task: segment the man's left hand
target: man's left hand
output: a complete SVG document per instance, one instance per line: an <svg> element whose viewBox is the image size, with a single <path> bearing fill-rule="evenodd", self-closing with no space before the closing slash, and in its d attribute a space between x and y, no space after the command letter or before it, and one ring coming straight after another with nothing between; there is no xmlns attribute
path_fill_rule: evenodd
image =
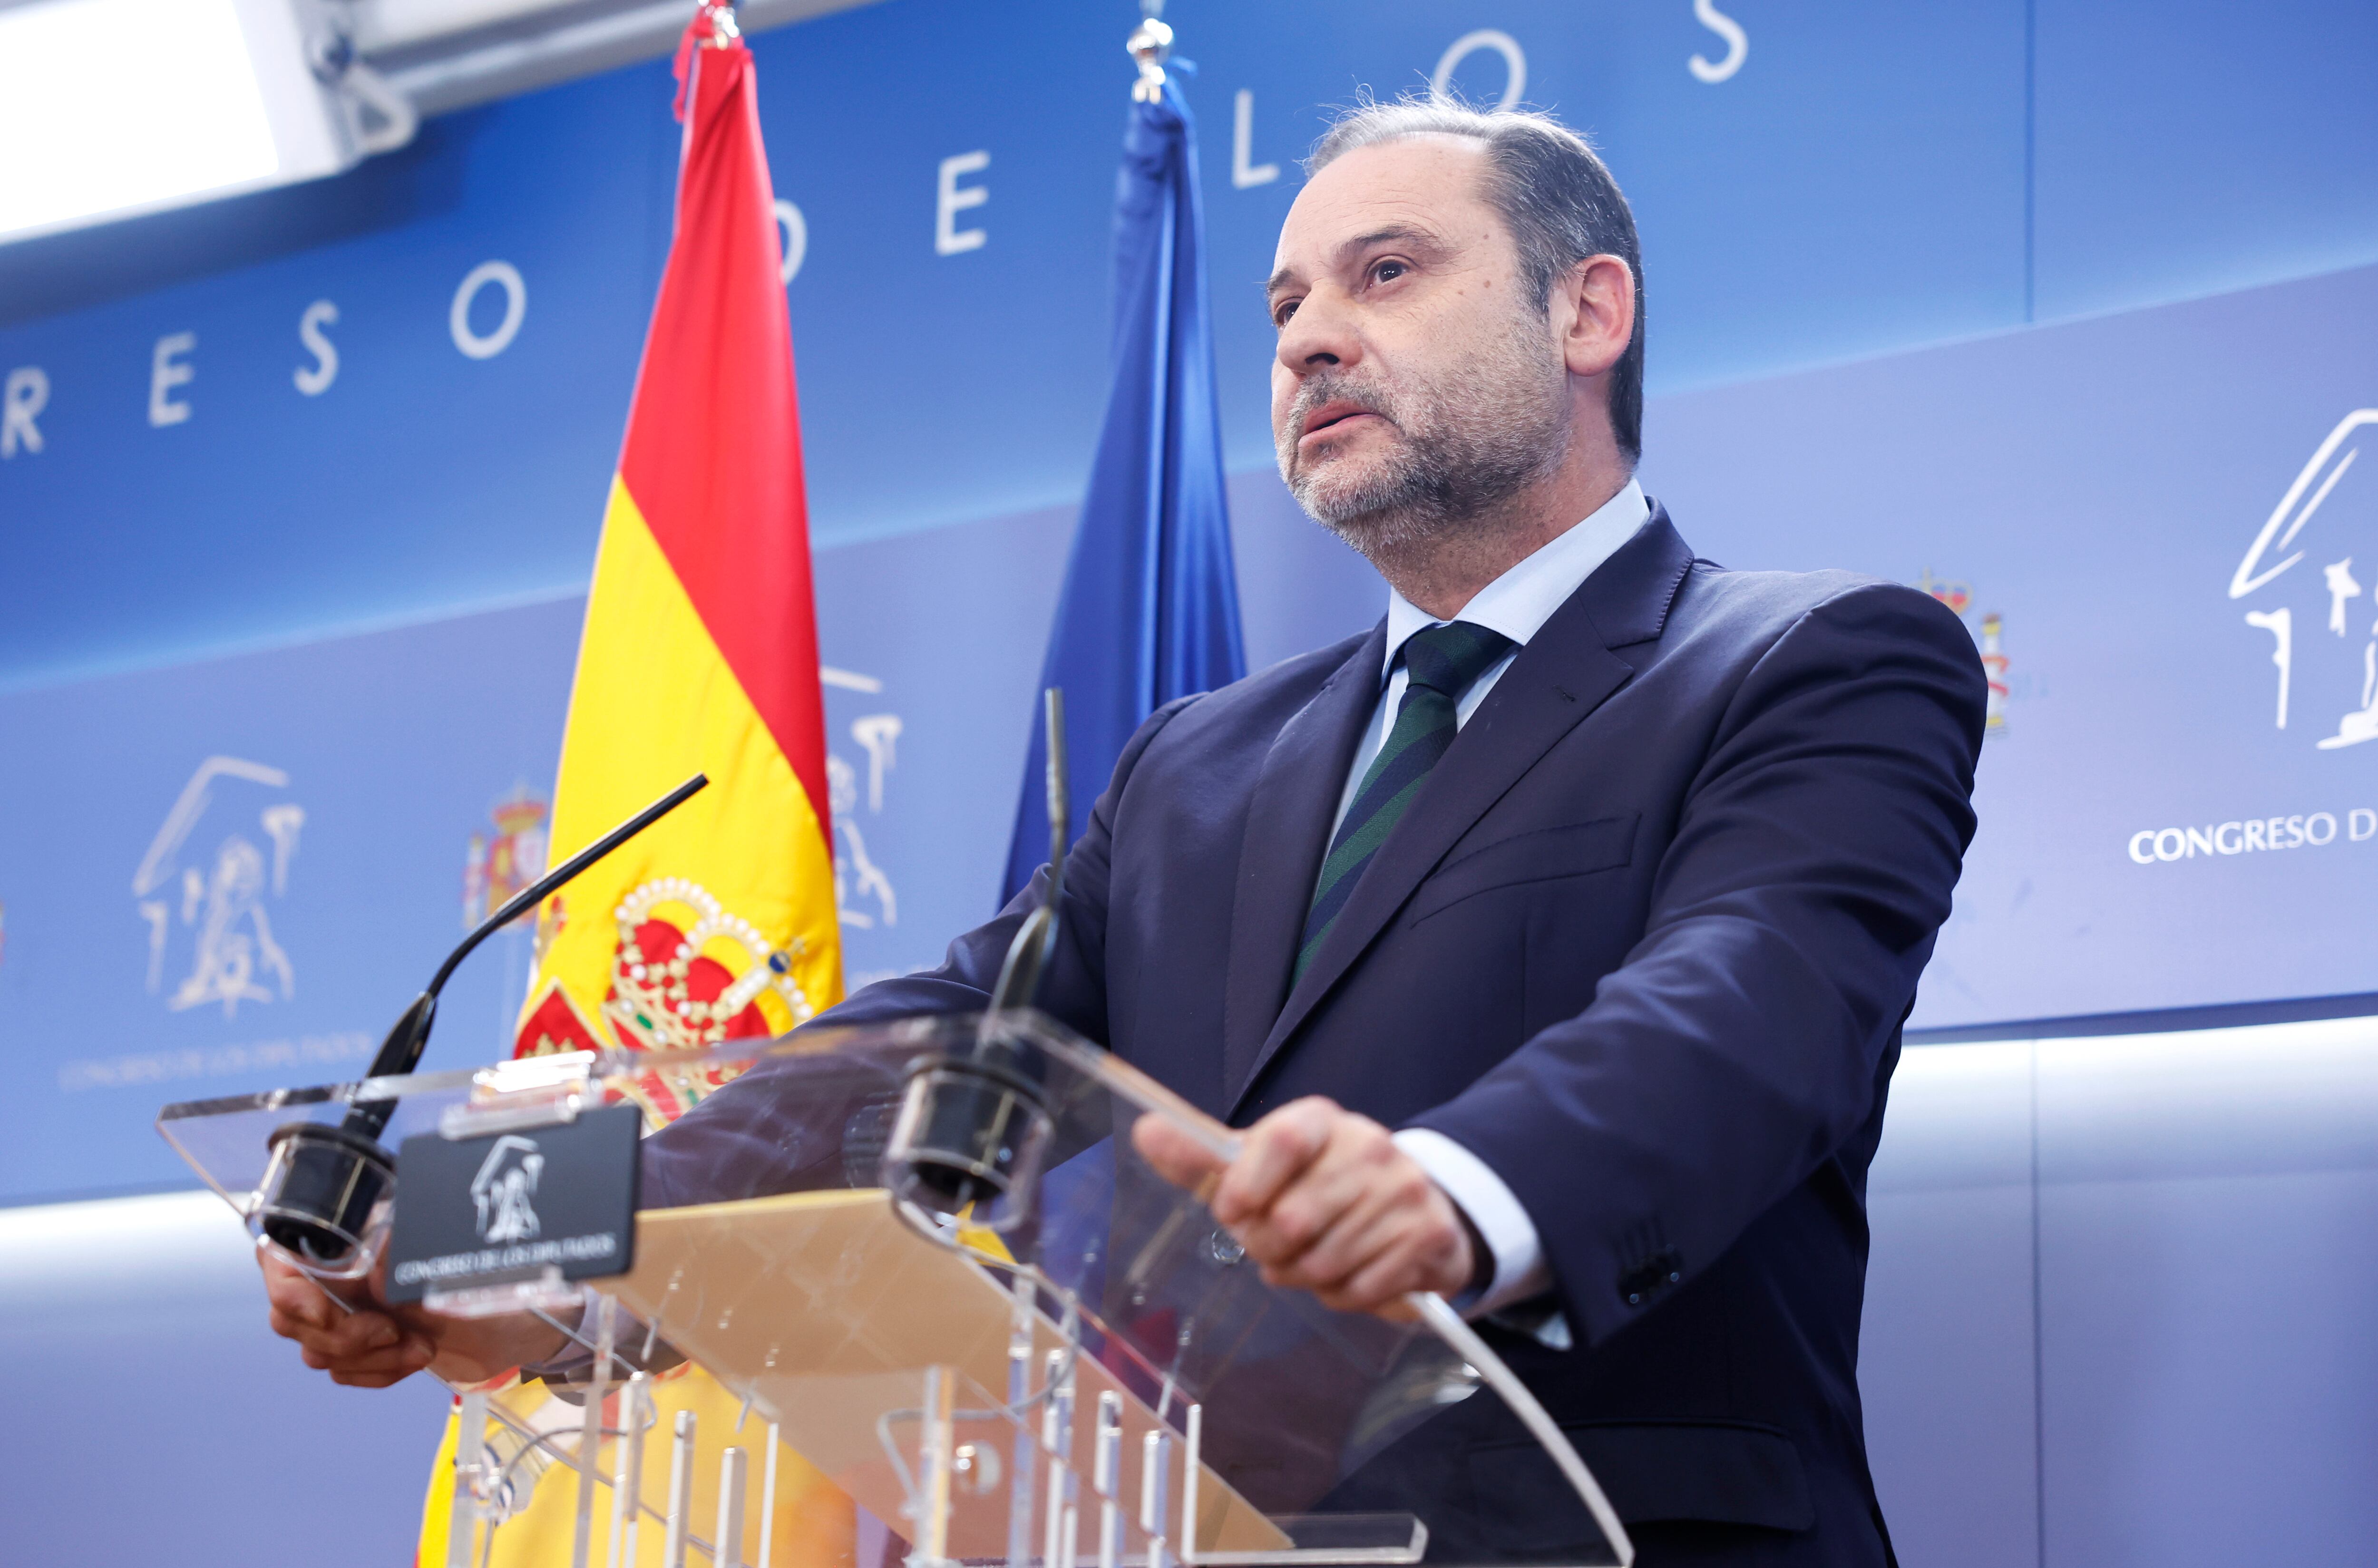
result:
<svg viewBox="0 0 2378 1568"><path fill-rule="evenodd" d="M1267 1284L1308 1289L1331 1309L1399 1316L1406 1293L1420 1290L1453 1297L1469 1287L1478 1259L1460 1211L1415 1160L1395 1145L1387 1128L1319 1095L1285 1105L1247 1129L1237 1158L1224 1162L1162 1117L1144 1115L1134 1127L1133 1143L1159 1172L1176 1184L1205 1195L1213 1214L1260 1265Z"/></svg>

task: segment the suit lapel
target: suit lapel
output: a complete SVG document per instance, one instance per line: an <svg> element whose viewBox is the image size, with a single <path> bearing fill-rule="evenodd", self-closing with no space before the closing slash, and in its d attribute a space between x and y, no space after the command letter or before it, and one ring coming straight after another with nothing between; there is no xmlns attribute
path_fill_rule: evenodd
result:
<svg viewBox="0 0 2378 1568"><path fill-rule="evenodd" d="M1251 801L1236 882L1224 1002L1225 1092L1244 1082L1279 1011L1348 770L1366 724L1375 710L1385 646L1383 621L1281 729L1264 760Z"/></svg>
<svg viewBox="0 0 2378 1568"><path fill-rule="evenodd" d="M1611 650L1655 639L1693 557L1657 505L1644 527L1579 587L1519 653L1470 720L1370 864L1315 961L1250 1050L1242 1037L1249 1010L1242 1006L1241 974L1263 970L1274 999L1284 984L1362 716L1375 706L1375 686L1363 682L1361 712L1330 761L1284 758L1289 731L1268 757L1251 820L1233 937L1225 1057L1231 1112L1323 997L1384 928L1454 844L1557 742L1630 678L1635 667ZM1284 916L1285 889L1269 892L1263 906L1249 908L1251 877L1272 875L1292 859L1296 897ZM1275 782L1283 800L1304 806L1305 817L1267 825L1266 792ZM1269 869L1254 861L1259 832L1274 839ZM1285 777L1289 766L1310 766L1323 772L1320 781ZM1385 644L1365 644L1374 676ZM1330 700L1326 689L1290 729ZM1260 933L1250 928L1250 916L1268 922ZM1307 796L1323 801L1315 819ZM1276 841L1291 832L1300 835L1292 844Z"/></svg>

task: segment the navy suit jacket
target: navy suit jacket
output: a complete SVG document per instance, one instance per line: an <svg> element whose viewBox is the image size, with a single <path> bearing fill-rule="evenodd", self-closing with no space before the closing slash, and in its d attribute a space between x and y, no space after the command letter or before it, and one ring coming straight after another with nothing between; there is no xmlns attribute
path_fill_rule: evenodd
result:
<svg viewBox="0 0 2378 1568"><path fill-rule="evenodd" d="M1985 676L1962 623L1923 592L1852 575L1733 572L1696 558L1661 509L1552 616L1481 703L1363 877L1322 952L1292 988L1291 964L1348 769L1379 695L1385 627L1155 712L1127 746L1068 863L1061 941L1039 1005L1209 1111L1242 1125L1302 1095L1322 1094L1392 1126L1432 1127L1478 1154L1519 1197L1540 1232L1572 1350L1505 1331L1495 1342L1570 1434L1631 1526L1669 1520L1743 1533L1759 1560L1880 1563L1889 1557L1865 1457L1855 1369L1868 1239L1863 1197L1901 1031L1976 823L1968 801L1982 730ZM1432 1558L1555 1548L1584 1521L1499 1402L1474 1398L1433 1420L1350 1483L1344 1501L1421 1510L1436 1534ZM1045 896L1047 871L995 920L956 940L941 969L869 987L827 1017L836 1023L981 1007L1015 927Z"/></svg>

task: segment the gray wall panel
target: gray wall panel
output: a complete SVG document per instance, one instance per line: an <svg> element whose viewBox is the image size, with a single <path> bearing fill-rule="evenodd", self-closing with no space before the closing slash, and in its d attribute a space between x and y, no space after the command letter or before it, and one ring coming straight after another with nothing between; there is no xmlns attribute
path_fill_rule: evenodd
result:
<svg viewBox="0 0 2378 1568"><path fill-rule="evenodd" d="M2040 1045L2040 1282L2046 1561L2053 1564L2367 1563L2378 1536L2378 1499L2370 1455L2378 1453L2378 1029L2367 1019Z"/></svg>
<svg viewBox="0 0 2378 1568"><path fill-rule="evenodd" d="M260 1562L339 1564L342 1568L408 1568L426 1486L450 1398L426 1377L380 1392L340 1388L302 1365L294 1347L270 1335L252 1247L229 1208L212 1193L186 1193L0 1211L0 1314L12 1333L8 1418L0 1434L0 1562L14 1565L171 1563L175 1568L254 1568Z"/></svg>
<svg viewBox="0 0 2378 1568"><path fill-rule="evenodd" d="M1935 1568L2018 1568L2037 1563L2030 1043L1924 1047L1903 1057L1868 1198L1874 1244L1861 1340L1861 1375L1870 1457L1885 1514L1903 1562Z"/></svg>

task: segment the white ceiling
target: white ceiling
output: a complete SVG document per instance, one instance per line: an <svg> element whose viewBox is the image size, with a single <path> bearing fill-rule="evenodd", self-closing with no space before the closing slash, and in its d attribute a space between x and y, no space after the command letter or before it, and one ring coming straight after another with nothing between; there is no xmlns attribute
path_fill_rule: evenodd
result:
<svg viewBox="0 0 2378 1568"><path fill-rule="evenodd" d="M342 16L361 56L426 116L670 54L692 12L692 0L327 0L332 15ZM739 13L744 31L757 31L867 4L872 0L745 0Z"/></svg>

